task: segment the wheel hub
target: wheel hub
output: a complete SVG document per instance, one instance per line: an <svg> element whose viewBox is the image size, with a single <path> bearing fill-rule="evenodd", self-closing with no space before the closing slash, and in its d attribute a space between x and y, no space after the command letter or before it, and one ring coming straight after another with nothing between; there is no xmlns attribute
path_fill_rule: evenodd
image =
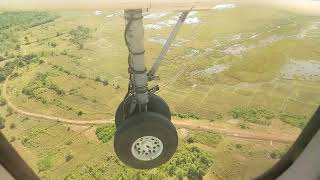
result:
<svg viewBox="0 0 320 180"><path fill-rule="evenodd" d="M131 150L133 156L138 159L142 161L150 161L155 159L160 156L163 150L163 144L159 138L152 136L144 136L139 138L133 143Z"/></svg>

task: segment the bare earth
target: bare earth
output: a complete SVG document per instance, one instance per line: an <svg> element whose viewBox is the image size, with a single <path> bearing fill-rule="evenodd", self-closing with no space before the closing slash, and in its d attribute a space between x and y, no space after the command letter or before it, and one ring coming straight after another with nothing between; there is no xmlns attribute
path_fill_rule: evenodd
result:
<svg viewBox="0 0 320 180"><path fill-rule="evenodd" d="M207 121L203 120L191 120L185 119L181 120L177 119L172 119L173 122L177 128L183 128L197 130L207 131L212 132L216 132L226 136L250 140L270 141L270 143L274 142L286 144L292 144L297 138L300 133L299 131L290 132L286 131L274 130L268 130L264 131L251 129L242 129L233 125L225 123L211 123ZM8 97L6 92L8 79L11 77L8 77L4 84L2 92L3 92L3 97L6 99L8 107L12 108L15 112L23 115L31 117L38 118L42 120L46 120L60 122L68 124L77 125L81 125L85 126L90 125L111 124L115 123L113 119L105 120L107 119L93 120L87 121L83 120L73 119L68 119L61 117L51 116L29 112L19 109L12 103Z"/></svg>

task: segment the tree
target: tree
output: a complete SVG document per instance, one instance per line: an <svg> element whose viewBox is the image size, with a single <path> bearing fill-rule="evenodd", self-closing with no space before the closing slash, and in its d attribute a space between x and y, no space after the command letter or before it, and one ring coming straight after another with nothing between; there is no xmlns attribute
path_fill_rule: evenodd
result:
<svg viewBox="0 0 320 180"><path fill-rule="evenodd" d="M193 146L187 146L182 149L178 150L177 152L171 160L166 164L161 167L169 176L174 176L178 178L179 179L183 179L181 178L186 177L190 180L202 180L204 175L207 173L212 163L212 161L209 155L208 154L197 147Z"/></svg>
<svg viewBox="0 0 320 180"><path fill-rule="evenodd" d="M7 107L7 114L8 112L7 116L11 116L13 113L13 109L11 107Z"/></svg>
<svg viewBox="0 0 320 180"><path fill-rule="evenodd" d="M0 82L2 82L6 80L6 75L4 73L0 72Z"/></svg>
<svg viewBox="0 0 320 180"><path fill-rule="evenodd" d="M79 111L78 111L77 115L80 116L84 115L83 114L83 111L81 110Z"/></svg>
<svg viewBox="0 0 320 180"><path fill-rule="evenodd" d="M26 43L29 44L29 38L27 36L24 38Z"/></svg>
<svg viewBox="0 0 320 180"><path fill-rule="evenodd" d="M2 106L6 105L6 100L2 97L0 97L0 106Z"/></svg>
<svg viewBox="0 0 320 180"><path fill-rule="evenodd" d="M10 125L10 129L12 129L16 128L16 124L15 123L11 123Z"/></svg>
<svg viewBox="0 0 320 180"><path fill-rule="evenodd" d="M103 142L104 143L108 142L113 137L116 130L115 126L114 125L110 126L111 125L107 125L99 127L96 130L96 134L97 138Z"/></svg>
<svg viewBox="0 0 320 180"><path fill-rule="evenodd" d="M20 44L16 44L15 49L16 50L20 50L21 49L21 45Z"/></svg>
<svg viewBox="0 0 320 180"><path fill-rule="evenodd" d="M5 127L5 120L0 114L0 129L4 129Z"/></svg>
<svg viewBox="0 0 320 180"><path fill-rule="evenodd" d="M70 31L69 33L71 37L70 40L73 44L77 45L79 49L83 49L84 48L84 44L90 37L90 29L86 27L80 26L77 27L77 28Z"/></svg>
<svg viewBox="0 0 320 180"><path fill-rule="evenodd" d="M65 156L65 161L68 162L74 158L74 156L70 153Z"/></svg>

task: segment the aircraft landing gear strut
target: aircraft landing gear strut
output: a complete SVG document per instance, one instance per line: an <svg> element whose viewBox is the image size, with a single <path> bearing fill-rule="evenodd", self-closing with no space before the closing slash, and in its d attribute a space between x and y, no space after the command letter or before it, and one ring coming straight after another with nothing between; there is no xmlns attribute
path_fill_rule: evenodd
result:
<svg viewBox="0 0 320 180"><path fill-rule="evenodd" d="M117 130L115 134L114 143L115 152L120 160L127 165L139 169L149 169L157 167L166 162L172 157L176 150L178 142L178 138L176 130L171 121L171 115L170 110L166 102L160 97L154 94L159 88L158 86L148 89L148 81L157 79L155 73L168 50L177 33L189 13L184 11L158 57L151 70L147 72L144 61L144 36L143 17L141 8L136 10L125 10L124 15L126 22L126 27L124 35L129 54L128 60L129 70L129 84L128 91L124 99L120 104L116 112L115 118L115 122Z"/></svg>

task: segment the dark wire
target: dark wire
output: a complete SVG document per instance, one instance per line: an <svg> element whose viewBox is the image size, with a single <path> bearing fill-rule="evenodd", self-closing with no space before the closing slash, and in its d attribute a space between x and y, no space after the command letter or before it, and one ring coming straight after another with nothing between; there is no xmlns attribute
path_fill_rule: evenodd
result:
<svg viewBox="0 0 320 180"><path fill-rule="evenodd" d="M128 58L129 72L129 76L130 82L129 82L127 94L126 93L125 99L127 99L127 97L131 94L134 87L133 86L133 82L132 84L133 77L131 71L132 73L133 68L131 55L132 53L132 49L131 51L129 40L128 42L127 36L129 29L133 21L134 20L132 16L129 19L128 23L126 25L124 35L125 42L129 52Z"/></svg>

